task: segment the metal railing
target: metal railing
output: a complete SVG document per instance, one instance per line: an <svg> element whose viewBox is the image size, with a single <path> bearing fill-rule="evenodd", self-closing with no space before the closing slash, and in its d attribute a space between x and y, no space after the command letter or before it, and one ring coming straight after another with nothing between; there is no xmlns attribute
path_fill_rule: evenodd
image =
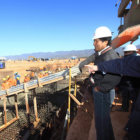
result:
<svg viewBox="0 0 140 140"><path fill-rule="evenodd" d="M65 79L69 77L69 69L65 70L64 70L60 72L53 74L50 75L45 77L39 78L38 78L35 80L30 81L26 83L26 88L30 90L30 89L37 88L35 87L41 86L55 82L57 82L57 81ZM0 99L1 97L1 96L6 95L6 96L11 95L16 93L16 94L24 91L25 90L24 83L21 84L16 86L14 86L6 90L1 90L0 93ZM79 71L78 67L74 67L70 69L72 70L72 76L76 76L76 75L81 72Z"/></svg>

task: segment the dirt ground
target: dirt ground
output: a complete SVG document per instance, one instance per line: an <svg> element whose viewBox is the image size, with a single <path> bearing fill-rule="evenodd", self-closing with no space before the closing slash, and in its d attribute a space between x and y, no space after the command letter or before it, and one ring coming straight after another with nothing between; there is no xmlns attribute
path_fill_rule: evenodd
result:
<svg viewBox="0 0 140 140"><path fill-rule="evenodd" d="M33 67L35 67L42 68L46 66L47 70L51 71L52 73L63 70L64 68L65 70L67 66L68 68L73 66L80 62L80 61L76 59L77 60L62 59L64 60L59 59L61 60L57 60L41 61L33 61L35 62L31 61L6 61L6 68L4 69L0 69L0 71L1 75L4 75L3 72L13 71L13 75L16 71L17 72L21 75L21 81L22 83L25 75L25 74L29 74L31 72L26 70L28 70ZM0 81L3 78L5 78L1 76L0 78L1 78ZM83 60L82 58L81 61Z"/></svg>

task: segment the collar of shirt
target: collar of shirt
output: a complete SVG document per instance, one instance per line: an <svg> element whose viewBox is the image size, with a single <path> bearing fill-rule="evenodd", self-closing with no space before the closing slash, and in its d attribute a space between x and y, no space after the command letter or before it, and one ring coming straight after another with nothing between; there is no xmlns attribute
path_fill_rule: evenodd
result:
<svg viewBox="0 0 140 140"><path fill-rule="evenodd" d="M110 47L111 46L107 46L107 47L98 52L98 56L100 56L102 53L104 51Z"/></svg>

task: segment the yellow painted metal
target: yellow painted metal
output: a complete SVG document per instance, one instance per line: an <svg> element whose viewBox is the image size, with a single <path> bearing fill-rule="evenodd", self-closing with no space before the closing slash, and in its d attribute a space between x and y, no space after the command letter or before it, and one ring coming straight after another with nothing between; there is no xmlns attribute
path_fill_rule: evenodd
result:
<svg viewBox="0 0 140 140"><path fill-rule="evenodd" d="M3 105L4 107L4 123L6 126L7 122L7 117L6 106L7 98L5 96Z"/></svg>
<svg viewBox="0 0 140 140"><path fill-rule="evenodd" d="M80 106L81 105L83 105L83 103L80 103L76 98L74 95L70 94L70 97L74 100L76 104Z"/></svg>
<svg viewBox="0 0 140 140"><path fill-rule="evenodd" d="M74 95L76 97L77 88L76 81L76 77L75 80L75 84Z"/></svg>
<svg viewBox="0 0 140 140"><path fill-rule="evenodd" d="M71 67L69 70L69 89L68 102L68 118L67 129L69 129L70 121L70 106L71 96L70 98L71 90Z"/></svg>

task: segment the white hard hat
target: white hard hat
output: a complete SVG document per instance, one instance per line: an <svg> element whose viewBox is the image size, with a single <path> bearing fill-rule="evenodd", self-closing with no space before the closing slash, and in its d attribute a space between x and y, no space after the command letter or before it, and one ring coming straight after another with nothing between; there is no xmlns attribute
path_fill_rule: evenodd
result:
<svg viewBox="0 0 140 140"><path fill-rule="evenodd" d="M100 26L102 27L98 27L95 31L94 35L92 39L94 40L95 39L107 37L112 37L112 34L109 28L104 26Z"/></svg>
<svg viewBox="0 0 140 140"><path fill-rule="evenodd" d="M135 45L131 44L130 44L123 49L124 53L126 51L137 51L137 49Z"/></svg>

